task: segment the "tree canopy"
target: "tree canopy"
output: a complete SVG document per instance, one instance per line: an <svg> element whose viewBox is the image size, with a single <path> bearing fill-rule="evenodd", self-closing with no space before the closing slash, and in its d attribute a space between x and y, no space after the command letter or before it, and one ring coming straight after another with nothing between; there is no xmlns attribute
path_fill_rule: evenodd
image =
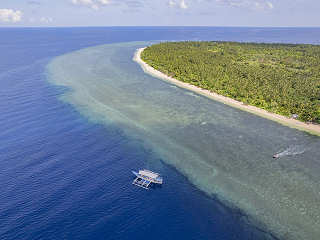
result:
<svg viewBox="0 0 320 240"><path fill-rule="evenodd" d="M147 47L142 53L142 59L156 69L177 79L243 102L243 103L256 106L265 110L290 117L296 115L299 120L311 122L320 123L320 46L301 44L275 44L253 43L223 42L165 42Z"/></svg>

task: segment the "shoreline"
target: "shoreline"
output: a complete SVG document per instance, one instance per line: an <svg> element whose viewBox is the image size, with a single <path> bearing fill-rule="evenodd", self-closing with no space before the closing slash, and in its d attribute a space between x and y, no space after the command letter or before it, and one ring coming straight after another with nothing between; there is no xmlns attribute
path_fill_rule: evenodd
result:
<svg viewBox="0 0 320 240"><path fill-rule="evenodd" d="M314 135L320 136L320 125L310 123L306 123L280 115L275 113L269 112L265 110L251 105L247 105L241 102L228 97L223 96L205 89L201 88L191 84L183 82L167 75L155 69L149 65L141 59L141 54L146 47L137 49L134 55L133 60L139 64L145 73L157 78L164 80L177 86L194 92L203 96L230 106L262 117L279 123L283 125L303 131L307 132Z"/></svg>

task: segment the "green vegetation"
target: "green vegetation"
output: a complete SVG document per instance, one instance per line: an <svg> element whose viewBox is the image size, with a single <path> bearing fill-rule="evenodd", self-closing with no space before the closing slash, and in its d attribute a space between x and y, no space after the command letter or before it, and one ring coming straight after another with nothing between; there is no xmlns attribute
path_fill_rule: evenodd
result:
<svg viewBox="0 0 320 240"><path fill-rule="evenodd" d="M239 43L233 42L169 42L152 45L142 52L142 59L156 69L179 80L213 91L217 93L269 111L290 117L294 114L298 115L298 120L320 123L320 46L312 45Z"/></svg>

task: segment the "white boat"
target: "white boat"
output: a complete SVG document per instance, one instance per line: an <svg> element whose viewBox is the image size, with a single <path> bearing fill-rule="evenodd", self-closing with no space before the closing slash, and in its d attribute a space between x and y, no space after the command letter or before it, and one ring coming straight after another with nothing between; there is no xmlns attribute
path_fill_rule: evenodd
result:
<svg viewBox="0 0 320 240"><path fill-rule="evenodd" d="M147 189L149 189L149 187L152 183L157 184L161 184L163 183L163 179L160 175L159 173L156 173L149 170L143 169L145 170L139 170L139 172L132 171L132 172L136 177L132 183L133 184L140 187Z"/></svg>

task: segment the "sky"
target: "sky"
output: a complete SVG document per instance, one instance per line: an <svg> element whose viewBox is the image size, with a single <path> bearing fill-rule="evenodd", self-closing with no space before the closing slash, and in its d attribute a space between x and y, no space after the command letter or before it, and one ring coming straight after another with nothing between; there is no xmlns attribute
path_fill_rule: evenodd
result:
<svg viewBox="0 0 320 240"><path fill-rule="evenodd" d="M9 27L13 26L22 27L37 27L90 26L243 26L266 27L320 27L320 0L0 0L0 27Z"/></svg>

